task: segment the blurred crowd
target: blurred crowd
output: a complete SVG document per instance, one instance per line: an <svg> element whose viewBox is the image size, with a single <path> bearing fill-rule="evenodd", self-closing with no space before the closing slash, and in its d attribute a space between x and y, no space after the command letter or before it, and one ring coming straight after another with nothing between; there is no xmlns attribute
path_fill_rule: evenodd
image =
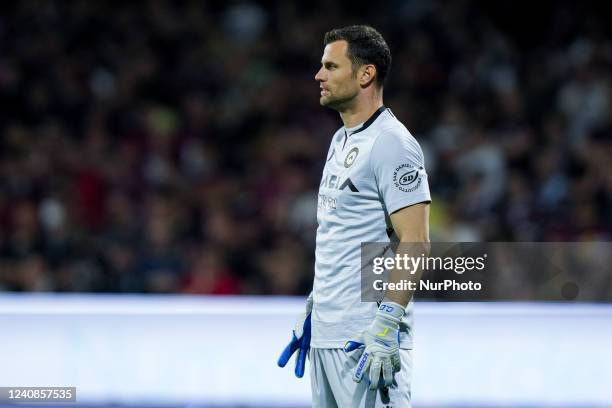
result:
<svg viewBox="0 0 612 408"><path fill-rule="evenodd" d="M577 2L535 2L529 10L486 2L394 1L373 5L368 2L208 1L93 2L25 1L0 5L0 290L248 294L303 294L312 284L317 191L330 137L342 123L336 113L320 107L314 75L320 64L323 34L333 27L368 22L382 32L392 49L393 64L385 90L385 103L423 145L432 193L432 241L609 241L612 237L612 43L608 24L600 10Z"/></svg>

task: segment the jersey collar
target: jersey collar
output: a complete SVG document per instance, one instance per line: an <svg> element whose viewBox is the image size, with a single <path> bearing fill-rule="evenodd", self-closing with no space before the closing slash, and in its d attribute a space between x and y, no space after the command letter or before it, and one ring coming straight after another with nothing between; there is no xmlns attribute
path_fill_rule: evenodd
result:
<svg viewBox="0 0 612 408"><path fill-rule="evenodd" d="M362 131L366 130L369 126L373 124L374 122L387 108L383 105L375 111L369 119L365 122L364 122L362 126L356 130L349 133L351 134L348 135L353 135Z"/></svg>

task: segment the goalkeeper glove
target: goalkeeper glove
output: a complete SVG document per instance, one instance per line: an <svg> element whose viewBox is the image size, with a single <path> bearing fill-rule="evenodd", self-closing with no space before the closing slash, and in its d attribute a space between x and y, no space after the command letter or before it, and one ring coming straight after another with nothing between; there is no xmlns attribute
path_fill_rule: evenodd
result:
<svg viewBox="0 0 612 408"><path fill-rule="evenodd" d="M284 350L278 360L278 367L284 367L297 349L298 353L296 359L295 374L297 378L302 378L304 374L305 364L305 360L310 348L311 330L311 314L313 303L313 298L312 293L308 297L305 310L299 317L294 328L292 340L290 342Z"/></svg>
<svg viewBox="0 0 612 408"><path fill-rule="evenodd" d="M405 307L393 302L384 302L379 307L375 319L371 324L360 336L357 340L348 341L343 349L347 352L363 347L364 349L353 376L353 380L357 382L361 381L365 372L369 369L370 389L376 389L379 384L381 369L383 375L384 385L388 387L393 384L393 377L396 372L400 371L401 365L399 351L399 323L405 312Z"/></svg>

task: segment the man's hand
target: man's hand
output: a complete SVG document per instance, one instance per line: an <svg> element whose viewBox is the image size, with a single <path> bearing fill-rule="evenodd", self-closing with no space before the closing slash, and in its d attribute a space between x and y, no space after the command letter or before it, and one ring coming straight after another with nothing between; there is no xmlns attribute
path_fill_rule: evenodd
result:
<svg viewBox="0 0 612 408"><path fill-rule="evenodd" d="M296 359L295 374L297 378L302 378L304 374L305 364L305 360L310 348L311 332L311 314L313 302L312 294L311 292L307 300L305 312L300 315L295 326L292 339L282 353L278 360L278 367L285 367L290 358L295 352L297 349L298 353Z"/></svg>
<svg viewBox="0 0 612 408"><path fill-rule="evenodd" d="M378 389L381 369L383 375L384 385L388 387L393 384L393 377L396 372L400 371L401 365L399 351L399 323L405 312L405 308L397 303L385 302L380 305L374 321L361 335L357 340L348 341L343 349L347 352L364 347L364 349L353 376L353 380L359 383L362 379L365 371L369 369L370 389Z"/></svg>

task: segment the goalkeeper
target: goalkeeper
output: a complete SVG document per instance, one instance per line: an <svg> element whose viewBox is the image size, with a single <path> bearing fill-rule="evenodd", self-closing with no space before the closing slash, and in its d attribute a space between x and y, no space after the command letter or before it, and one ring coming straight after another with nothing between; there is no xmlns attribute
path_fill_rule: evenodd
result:
<svg viewBox="0 0 612 408"><path fill-rule="evenodd" d="M390 51L383 37L370 26L351 26L326 32L321 67L315 76L320 86L320 104L339 112L343 125L333 136L320 183L313 291L307 300L306 307L295 328L292 341L282 353L278 363L283 368L293 354L297 354L295 372L299 378L303 375L307 356L309 356L313 407L411 407L410 389L412 336L412 293L407 291L387 292L382 303L361 302L361 242L414 242L404 250L408 256L428 255L429 243L428 223L430 196L422 151L418 143L404 126L383 103L383 85L391 64ZM419 280L419 273L411 275L399 270L390 270L389 281Z"/></svg>

